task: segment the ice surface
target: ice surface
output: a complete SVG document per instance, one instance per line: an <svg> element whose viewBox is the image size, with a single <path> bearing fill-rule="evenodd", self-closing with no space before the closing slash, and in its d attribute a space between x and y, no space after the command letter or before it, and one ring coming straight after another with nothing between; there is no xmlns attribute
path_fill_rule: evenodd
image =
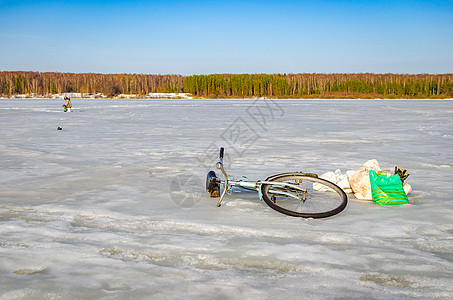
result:
<svg viewBox="0 0 453 300"><path fill-rule="evenodd" d="M428 100L82 100L74 99L72 113L63 113L61 100L0 100L0 299L89 299L104 298L135 299L194 299L373 298L377 299L400 298L444 299L453 296L453 208L451 180L453 173L453 101ZM220 146L226 147L225 162L230 173L261 179L280 172L301 171L321 174L339 169L343 172L361 167L369 158L376 158L383 169L393 169L395 165L408 169L411 175L406 181L414 187L407 206L385 207L354 199L352 195L345 211L328 219L303 219L288 217L271 210L251 192L240 192L227 197L219 209L203 190L206 172L214 168Z"/></svg>

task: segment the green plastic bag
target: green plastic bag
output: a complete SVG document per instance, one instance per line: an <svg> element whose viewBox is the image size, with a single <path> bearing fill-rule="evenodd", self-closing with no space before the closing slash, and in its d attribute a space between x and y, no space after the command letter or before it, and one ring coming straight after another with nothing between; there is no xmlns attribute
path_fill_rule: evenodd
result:
<svg viewBox="0 0 453 300"><path fill-rule="evenodd" d="M398 174L392 175L383 174L379 175L376 171L370 169L369 174L371 186L372 198L375 204L384 205L396 205L405 204L409 203L407 196L403 188L402 182L400 177Z"/></svg>

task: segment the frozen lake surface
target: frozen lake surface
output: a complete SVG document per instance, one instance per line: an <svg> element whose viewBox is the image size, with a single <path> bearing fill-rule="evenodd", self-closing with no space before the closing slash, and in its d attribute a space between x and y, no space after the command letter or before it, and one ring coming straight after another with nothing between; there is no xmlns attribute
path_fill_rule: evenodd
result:
<svg viewBox="0 0 453 300"><path fill-rule="evenodd" d="M453 295L453 150L453 101L419 100L152 100L74 100L72 113L63 113L61 100L0 100L0 299L262 299L397 298L451 299ZM285 216L269 208L253 193L236 193L227 197L219 209L203 190L206 172L214 168L220 146L226 147L226 163L230 173L261 179L280 172L301 171L321 174L328 171L359 169L368 159L376 158L383 169L393 169L395 165L408 169L411 174L407 181L414 187L407 206L379 206L350 196L347 208L338 215L325 219L304 219Z"/></svg>

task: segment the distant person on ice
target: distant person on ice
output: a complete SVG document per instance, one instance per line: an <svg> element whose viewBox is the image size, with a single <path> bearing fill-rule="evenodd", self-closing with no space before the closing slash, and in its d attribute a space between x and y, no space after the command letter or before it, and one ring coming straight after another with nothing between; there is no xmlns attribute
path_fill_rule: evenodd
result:
<svg viewBox="0 0 453 300"><path fill-rule="evenodd" d="M64 100L65 100L65 104L63 106L65 112L70 112L72 107L72 105L69 97L65 97Z"/></svg>

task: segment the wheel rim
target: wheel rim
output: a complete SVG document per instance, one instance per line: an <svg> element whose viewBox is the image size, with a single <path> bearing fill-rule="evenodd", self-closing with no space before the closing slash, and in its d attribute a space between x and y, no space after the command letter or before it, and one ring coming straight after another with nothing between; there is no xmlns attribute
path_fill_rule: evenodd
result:
<svg viewBox="0 0 453 300"><path fill-rule="evenodd" d="M343 190L336 185L326 180L310 176L306 176L301 173L288 173L269 177L266 181L281 182L286 182L306 190L305 201L303 201L303 196L299 190L292 189L289 187L282 187L270 184L262 184L261 189L264 201L272 208L280 212L291 216L311 218L322 218L331 216L340 212L346 207L347 201L347 197ZM315 189L319 187L324 187L330 190L322 192ZM295 195L293 196L288 196L287 193ZM315 188L312 187L315 183Z"/></svg>

